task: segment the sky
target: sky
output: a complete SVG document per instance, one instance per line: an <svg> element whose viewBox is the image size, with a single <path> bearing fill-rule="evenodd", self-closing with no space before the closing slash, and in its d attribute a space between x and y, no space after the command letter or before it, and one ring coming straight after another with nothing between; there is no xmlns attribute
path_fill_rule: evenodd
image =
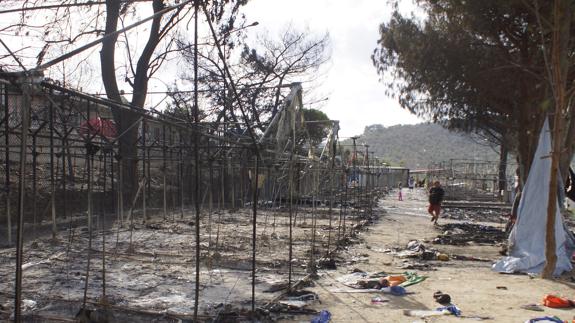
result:
<svg viewBox="0 0 575 323"><path fill-rule="evenodd" d="M321 103L321 110L332 119L340 121L340 138L361 134L365 126L376 124L387 126L402 124L415 124L423 121L400 107L397 100L385 96L385 89L371 62L371 55L377 44L379 24L390 19L391 7L386 0L250 0L243 10L248 22L258 21L259 25L251 28L250 32L278 32L290 22L294 27L303 29L307 27L311 32L322 33L329 32L332 46L331 60L319 90L329 99ZM403 0L401 9L408 12L414 8L410 0Z"/></svg>

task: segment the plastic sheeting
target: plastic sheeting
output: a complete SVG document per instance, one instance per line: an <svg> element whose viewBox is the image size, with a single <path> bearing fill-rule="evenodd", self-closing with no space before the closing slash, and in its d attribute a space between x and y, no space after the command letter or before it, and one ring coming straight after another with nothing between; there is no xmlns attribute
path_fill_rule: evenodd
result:
<svg viewBox="0 0 575 323"><path fill-rule="evenodd" d="M518 208L518 216L517 221L509 237L509 256L502 258L493 265L492 269L497 272L510 273L520 272L525 273L541 273L545 265L546 260L545 251L547 212L551 166L550 154L552 147L548 120L546 120L541 131L537 148ZM555 221L556 245L557 263L555 268L554 275L559 275L564 272L572 270L572 265L569 258L575 247L575 239L565 226L560 210L558 201L557 205Z"/></svg>

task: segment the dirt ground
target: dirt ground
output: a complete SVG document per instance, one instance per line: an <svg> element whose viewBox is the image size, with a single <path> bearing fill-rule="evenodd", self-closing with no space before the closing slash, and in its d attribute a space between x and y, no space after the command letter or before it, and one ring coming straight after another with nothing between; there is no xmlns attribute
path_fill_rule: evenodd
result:
<svg viewBox="0 0 575 323"><path fill-rule="evenodd" d="M566 320L575 319L575 309L561 310L545 308L543 313L522 309L522 305L539 303L546 293L575 298L575 272L564 274L561 278L551 281L525 275L503 275L491 271L491 263L499 258L500 242L504 239L502 210L462 209L448 209L437 227L432 225L426 212L426 198L423 190L405 191L404 200L398 202L394 193L383 198L374 212L380 215L372 225L364 227L336 256L337 270L321 269L314 286L304 289L317 293L319 299L310 308L314 310L330 310L333 322L467 322L489 317L489 322L523 322L531 318L554 315ZM143 321L176 322L181 317L189 317L193 304L194 274L194 227L190 217L137 225L133 237L134 249L129 253L130 230L113 228L105 232L107 256L107 302L126 314L129 308L139 310L138 317L125 315L109 321ZM201 225L202 258L200 312L212 318L229 304L235 308L250 308L250 242L251 228L249 211L238 211L214 213L212 218L203 219ZM84 288L88 237L84 226L80 225L59 233L61 243L53 244L46 238L26 242L23 298L36 301L37 313L72 319L82 299ZM288 218L286 212L267 210L258 219L258 265L256 289L258 307L277 296L281 292L263 293L267 289L286 280ZM403 297L378 294L388 301L378 304L370 303L376 293L341 293L343 285L336 279L353 271L400 273L410 270L429 277L425 281L407 288L409 294ZM312 236L310 210L301 209L294 231L294 280L304 277ZM0 313L9 314L13 287L14 248L0 251ZM460 308L464 317L442 316L423 319L404 315L404 310L433 310L440 306L431 297L436 290L450 294L454 304ZM100 230L94 237L92 248L92 267L89 283L88 302L97 302L102 292L102 235ZM399 254L411 240L419 240L427 250L435 250L453 257L449 261L423 260L403 257ZM317 257L332 249L325 244L331 236L332 246L337 233L337 226L330 227L330 218L323 212L317 219ZM281 322L309 322L312 316L290 313L271 315ZM477 242L463 244L455 238L461 232L461 228L467 228ZM434 244L445 231L450 231L441 240L458 245ZM475 260L453 260L454 255L471 257ZM150 311L150 317L142 316L142 310ZM356 221L350 217L347 228ZM174 313L173 317L166 317L163 313Z"/></svg>
<svg viewBox="0 0 575 323"><path fill-rule="evenodd" d="M34 240L32 235L25 236L23 275L23 299L33 305L23 307L27 322L50 322L60 320L73 320L83 300L85 287L89 286L86 296L89 307L105 302L110 308L108 322L145 321L150 317L159 322L169 322L191 317L194 305L195 273L195 216L187 212L183 219L172 214L167 219L157 218L142 224L141 213L135 216L133 233L126 223L122 228L112 224L113 219L106 218L106 225L97 217L90 249L88 230L82 221L70 221L68 230L63 225L57 236L58 240L54 243L45 227L39 228L40 237ZM217 211L203 217L200 224L200 242L201 248L199 313L206 321L234 314L232 321L251 307L251 279L252 215L249 209ZM259 209L257 243L256 306L261 307L280 294L287 284L288 275L289 213L285 210ZM329 214L327 207L318 207L312 219L310 207L301 207L294 218L293 234L292 278L295 282L306 276L311 246L315 245L315 256L319 258L334 246L339 233L335 222L339 213L335 210ZM10 317L13 308L14 272L16 257L14 247L0 249L0 322ZM126 316L130 311L142 315L138 319ZM357 222L355 218L348 218L347 229ZM88 259L90 268L87 285L86 278ZM312 233L315 223L316 235Z"/></svg>
<svg viewBox="0 0 575 323"><path fill-rule="evenodd" d="M406 288L411 294L402 297L389 295L382 295L390 301L380 304L371 304L371 299L378 294L370 293L335 293L331 291L344 286L335 279L357 268L367 272L401 273L406 270L399 268L406 261L385 251L394 247L404 248L409 241L416 239L427 241L433 240L441 231L441 227L434 227L426 213L426 204L424 192L420 190L404 194L404 201L397 201L393 193L380 202L380 207L388 212L378 222L360 235L361 243L353 245L342 253L342 258L346 259L361 256L362 262L340 264L337 270L320 272L321 277L311 290L318 293L321 302L314 305L317 310L327 309L332 315L332 322L468 322L481 320L477 317L490 317L489 322L524 322L528 319L545 316L556 316L570 322L575 319L575 309L562 310L543 307L543 313L519 308L523 305L539 303L545 294L555 294L575 299L575 272L568 273L555 280L547 280L526 275L515 275L501 274L491 271L491 262L501 257L498 253L500 246L486 245L468 245L464 246L442 245L423 242L428 247L435 248L443 253L472 256L492 261L425 261L433 269L428 271L416 270L419 274L428 276L426 281ZM437 290L451 295L452 303L460 308L464 317L444 316L425 318L411 317L403 315L403 310L433 310L440 306L434 300L432 296ZM310 321L300 316L285 320L292 322ZM460 221L443 218L439 220L439 225ZM500 221L493 223L484 223L500 228L504 225Z"/></svg>

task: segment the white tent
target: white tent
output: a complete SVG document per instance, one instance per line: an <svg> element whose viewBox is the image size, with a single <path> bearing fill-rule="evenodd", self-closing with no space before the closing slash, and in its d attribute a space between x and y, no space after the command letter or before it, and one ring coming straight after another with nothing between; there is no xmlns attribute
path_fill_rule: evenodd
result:
<svg viewBox="0 0 575 323"><path fill-rule="evenodd" d="M517 221L509 237L509 256L502 258L493 265L492 269L497 272L510 273L520 272L525 273L541 273L545 265L546 259L545 253L547 212L551 166L551 160L550 155L552 147L548 120L546 120L540 134L537 148L532 165L525 184L519 205ZM572 233L565 227L563 218L560 212L559 202L557 204L555 222L557 264L554 271L554 276L573 269L570 259L575 247L575 239ZM560 188L562 191L564 185L560 184Z"/></svg>

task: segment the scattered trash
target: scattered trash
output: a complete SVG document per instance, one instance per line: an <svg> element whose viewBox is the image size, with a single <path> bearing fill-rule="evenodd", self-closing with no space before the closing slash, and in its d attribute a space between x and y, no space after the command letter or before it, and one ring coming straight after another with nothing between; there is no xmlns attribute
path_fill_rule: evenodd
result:
<svg viewBox="0 0 575 323"><path fill-rule="evenodd" d="M289 287L289 283L286 281L278 281L280 282L275 282L271 284L270 285L267 289L263 290L264 293L273 293L278 291L287 289Z"/></svg>
<svg viewBox="0 0 575 323"><path fill-rule="evenodd" d="M484 259L471 256L460 255L443 253L433 248L428 247L418 240L412 240L407 244L405 249L397 248L390 248L382 250L382 252L392 254L399 258L406 259L417 259L425 261L434 260L444 261L455 260L474 261L491 262L491 259ZM412 267L407 268L405 264L399 268L408 269L426 270L430 269L429 264L415 263L407 265ZM445 231L444 234L447 238L455 234L451 231ZM461 230L454 232L460 232L457 234L465 234L465 232ZM432 243L441 243L437 239Z"/></svg>
<svg viewBox="0 0 575 323"><path fill-rule="evenodd" d="M319 300L318 294L311 292L302 290L302 291L293 292L293 293L278 301L281 304L286 305L290 308L300 309L315 302Z"/></svg>
<svg viewBox="0 0 575 323"><path fill-rule="evenodd" d="M445 254L440 253L438 254L437 255L437 259L441 261L449 261L449 256Z"/></svg>
<svg viewBox="0 0 575 323"><path fill-rule="evenodd" d="M461 311L457 306L453 305L449 305L447 306L442 307L435 309L438 311L447 311L452 314L456 316L461 316ZM449 296L448 294L447 296Z"/></svg>
<svg viewBox="0 0 575 323"><path fill-rule="evenodd" d="M481 225L469 223L448 223L441 226L441 230L445 232L433 240L434 244L465 245L470 243L485 244L491 245L505 241L508 237L504 231L492 226Z"/></svg>
<svg viewBox="0 0 575 323"><path fill-rule="evenodd" d="M326 310L322 310L317 316L312 319L310 323L326 323L331 321L331 314L330 312Z"/></svg>
<svg viewBox="0 0 575 323"><path fill-rule="evenodd" d="M451 253L450 258L455 260L470 261L490 262L493 260L481 258L471 256L459 255L452 254Z"/></svg>
<svg viewBox="0 0 575 323"><path fill-rule="evenodd" d="M543 301L543 305L547 307L554 308L566 308L575 307L575 301L553 295L544 295Z"/></svg>
<svg viewBox="0 0 575 323"><path fill-rule="evenodd" d="M380 289L367 289L347 288L334 288L329 290L331 294L332 293L354 293L352 294L359 293L373 293L380 292Z"/></svg>
<svg viewBox="0 0 575 323"><path fill-rule="evenodd" d="M380 279L362 279L364 280L359 280L358 279L357 284L360 288L369 289L378 289L385 286L382 286ZM387 280L382 280L385 281Z"/></svg>
<svg viewBox="0 0 575 323"><path fill-rule="evenodd" d="M348 287L363 290L363 292L377 292L377 291L391 294L395 296L402 296L407 294L405 287L417 284L425 280L428 277L418 275L414 272L406 272L400 275L388 275L384 272L372 273L368 273L354 270L354 272L337 278L337 281ZM335 289L331 292L338 293L359 293L361 292L342 289Z"/></svg>
<svg viewBox="0 0 575 323"><path fill-rule="evenodd" d="M433 294L433 297L437 303L444 305L449 304L451 304L451 298L449 294L442 293L441 291L438 291Z"/></svg>
<svg viewBox="0 0 575 323"><path fill-rule="evenodd" d="M328 269L333 270L337 269L337 267L335 259L333 257L329 257L327 258L322 258L318 260L317 267L321 269Z"/></svg>
<svg viewBox="0 0 575 323"><path fill-rule="evenodd" d="M461 315L460 318L464 318L469 319L481 321L479 320L494 320L494 317L486 316L472 315L464 316L466 315Z"/></svg>
<svg viewBox="0 0 575 323"><path fill-rule="evenodd" d="M411 286L419 283L427 279L427 276L422 276L418 275L414 272L410 271L411 272L405 272L404 276L405 275L407 279L407 280L403 282L400 286L405 287Z"/></svg>
<svg viewBox="0 0 575 323"><path fill-rule="evenodd" d="M366 287L364 285L363 287L359 281L363 281L371 277L370 276L369 274L358 269L354 269L354 271L350 274L344 275L337 278L336 280L340 282L344 285L352 288L356 288L361 289Z"/></svg>
<svg viewBox="0 0 575 323"><path fill-rule="evenodd" d="M382 292L391 294L395 296L403 296L407 294L407 292L404 287L398 286L390 286L392 287L387 287L379 289L382 291Z"/></svg>
<svg viewBox="0 0 575 323"><path fill-rule="evenodd" d="M407 278L403 275L391 275L384 278L383 281L387 281L388 282L388 286L398 286L407 280ZM381 286L384 287L388 287L386 286Z"/></svg>
<svg viewBox="0 0 575 323"><path fill-rule="evenodd" d="M526 304L519 307L522 309L528 310L541 312L545 310L537 304Z"/></svg>
<svg viewBox="0 0 575 323"><path fill-rule="evenodd" d="M407 262L407 261L402 264L398 266L397 267L397 268L407 270L411 270L430 271L435 271L436 269L431 265L427 263L413 262Z"/></svg>
<svg viewBox="0 0 575 323"><path fill-rule="evenodd" d="M549 316L544 317L536 318L525 321L525 323L544 322L565 323L564 322L564 321L555 316L551 317Z"/></svg>
<svg viewBox="0 0 575 323"><path fill-rule="evenodd" d="M404 315L414 317L424 318L428 317L437 316L450 315L449 311L428 310L404 310L403 313Z"/></svg>
<svg viewBox="0 0 575 323"><path fill-rule="evenodd" d="M389 300L389 299L383 297L378 295L379 296L376 296L372 297L371 302L371 304L382 304L390 301Z"/></svg>
<svg viewBox="0 0 575 323"><path fill-rule="evenodd" d="M507 219L501 215L503 213L499 210L491 209L484 206L477 208L477 202L474 201L474 206L472 212L470 212L471 206L469 208L462 205L454 205L448 201L445 205L445 210L444 217L451 219L471 221L488 222L493 222L498 223Z"/></svg>
<svg viewBox="0 0 575 323"><path fill-rule="evenodd" d="M22 312L26 312L33 311L37 306L37 302L33 300L27 299L23 299L21 308Z"/></svg>

